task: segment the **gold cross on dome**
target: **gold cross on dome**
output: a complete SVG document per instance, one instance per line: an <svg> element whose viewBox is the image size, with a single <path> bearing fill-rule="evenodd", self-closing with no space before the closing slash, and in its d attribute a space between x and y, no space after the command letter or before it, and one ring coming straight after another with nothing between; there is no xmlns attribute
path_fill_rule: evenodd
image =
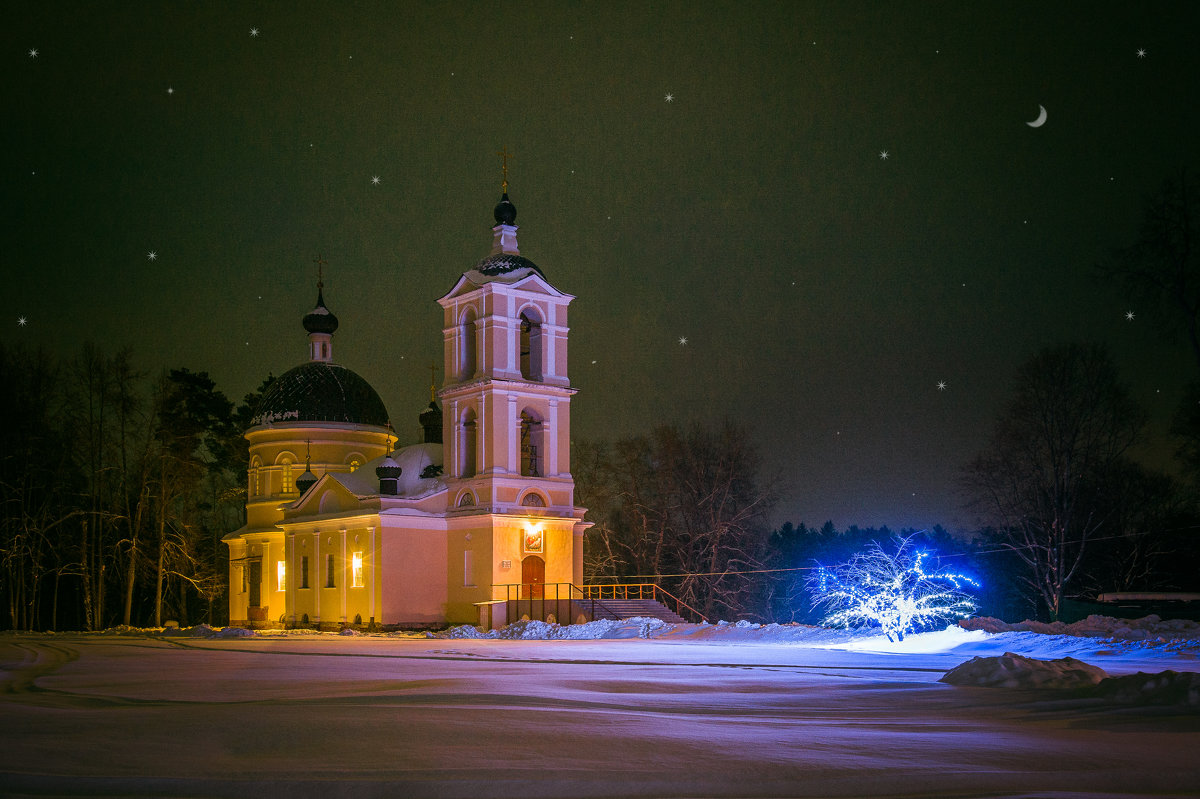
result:
<svg viewBox="0 0 1200 799"><path fill-rule="evenodd" d="M323 266L328 264L327 263L320 254L314 261L318 266L318 288L323 288Z"/></svg>
<svg viewBox="0 0 1200 799"><path fill-rule="evenodd" d="M512 158L513 154L508 152L505 145L499 153L496 153L502 157L502 193L507 193L507 187L508 183L507 179L508 169L508 159Z"/></svg>

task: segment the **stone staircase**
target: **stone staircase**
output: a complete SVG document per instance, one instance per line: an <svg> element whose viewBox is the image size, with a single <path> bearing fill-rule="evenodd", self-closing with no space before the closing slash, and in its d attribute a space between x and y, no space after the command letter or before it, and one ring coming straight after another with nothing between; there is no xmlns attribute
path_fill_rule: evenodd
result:
<svg viewBox="0 0 1200 799"><path fill-rule="evenodd" d="M596 601L595 619L623 619L635 617L652 617L674 624L686 623L686 620L657 600L651 599L606 599Z"/></svg>

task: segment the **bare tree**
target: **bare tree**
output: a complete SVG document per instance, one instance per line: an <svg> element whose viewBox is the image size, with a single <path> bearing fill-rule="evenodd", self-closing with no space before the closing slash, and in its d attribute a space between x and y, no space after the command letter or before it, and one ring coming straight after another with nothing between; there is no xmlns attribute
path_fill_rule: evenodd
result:
<svg viewBox="0 0 1200 799"><path fill-rule="evenodd" d="M728 423L715 430L695 425L683 431L676 425L661 426L648 436L637 436L617 442L613 447L589 444L576 474L581 501L590 505L589 518L596 523L588 535L585 558L591 569L589 576L635 577L640 581L654 581L709 617L762 616L761 583L745 572L762 568L768 533L764 523L776 497L772 486L762 483L758 457L743 429Z"/></svg>
<svg viewBox="0 0 1200 799"><path fill-rule="evenodd" d="M1146 418L1127 393L1107 352L1099 346L1075 344L1044 349L1019 368L1015 393L997 420L989 448L964 469L964 483L977 505L999 533L999 543L1012 551L1027 568L1023 580L1056 619L1066 589L1077 575L1088 541L1111 522L1111 506L1104 497L1111 491L1124 455L1140 432Z"/></svg>

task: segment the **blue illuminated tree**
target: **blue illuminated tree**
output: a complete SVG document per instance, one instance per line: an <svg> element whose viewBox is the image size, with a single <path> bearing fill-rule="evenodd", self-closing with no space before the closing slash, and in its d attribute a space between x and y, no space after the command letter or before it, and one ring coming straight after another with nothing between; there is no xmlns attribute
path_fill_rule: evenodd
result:
<svg viewBox="0 0 1200 799"><path fill-rule="evenodd" d="M897 539L895 553L888 553L874 541L866 551L855 554L848 562L832 567L819 566L808 580L814 607L824 607L828 612L823 623L829 626L846 627L880 626L890 641L902 641L906 633L930 628L937 624L968 616L975 611L975 605L963 586L979 587L976 581L964 575L943 570L927 571L928 553L915 547L910 537Z"/></svg>

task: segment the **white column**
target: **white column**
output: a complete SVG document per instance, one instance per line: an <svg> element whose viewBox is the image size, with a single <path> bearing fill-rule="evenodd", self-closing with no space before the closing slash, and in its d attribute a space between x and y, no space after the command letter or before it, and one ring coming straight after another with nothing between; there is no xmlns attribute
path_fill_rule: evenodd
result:
<svg viewBox="0 0 1200 799"><path fill-rule="evenodd" d="M369 593L369 612L368 621L376 617L375 604L375 588L376 584L375 573L375 566L376 562L375 553L375 526L369 526L369 551L367 555L369 559L369 566L365 562L364 567L368 575L367 582Z"/></svg>
<svg viewBox="0 0 1200 799"><path fill-rule="evenodd" d="M295 596L297 577L295 566L295 541L294 532L289 530L286 537L284 566L285 586L285 611L288 621L294 626L296 622Z"/></svg>
<svg viewBox="0 0 1200 799"><path fill-rule="evenodd" d="M351 574L351 567L347 558L346 535L346 531L344 528L340 530L341 546L341 558L343 566L343 571L340 594L341 600L341 606L340 619L343 623L347 621L347 583L349 582Z"/></svg>
<svg viewBox="0 0 1200 799"><path fill-rule="evenodd" d="M557 477L559 472L558 461L557 428L558 400L552 397L548 402L548 410L547 417L543 425L542 445L545 451L544 460L544 476L549 477Z"/></svg>
<svg viewBox="0 0 1200 799"><path fill-rule="evenodd" d="M321 560L320 553L320 531L314 531L314 550L313 555L315 563L315 567L318 571L317 578L313 586L314 596L314 615L313 622L317 624L319 629L320 619L320 601L325 575L324 565Z"/></svg>
<svg viewBox="0 0 1200 799"><path fill-rule="evenodd" d="M519 411L517 406L518 396L514 394L508 394L508 405L507 422L509 446L507 456L507 469L510 474L520 474L520 422Z"/></svg>

